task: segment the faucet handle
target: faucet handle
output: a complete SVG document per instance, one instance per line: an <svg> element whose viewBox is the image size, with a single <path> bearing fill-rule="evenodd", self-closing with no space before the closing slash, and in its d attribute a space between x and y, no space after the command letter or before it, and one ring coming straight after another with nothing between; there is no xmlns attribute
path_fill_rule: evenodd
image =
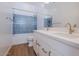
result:
<svg viewBox="0 0 79 59"><path fill-rule="evenodd" d="M75 25L74 23L73 27L77 27L76 23Z"/></svg>

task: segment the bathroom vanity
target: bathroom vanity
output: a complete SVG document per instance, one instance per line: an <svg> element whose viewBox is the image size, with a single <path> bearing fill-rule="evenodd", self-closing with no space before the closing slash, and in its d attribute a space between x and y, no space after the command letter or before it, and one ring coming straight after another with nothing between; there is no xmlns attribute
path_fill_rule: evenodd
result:
<svg viewBox="0 0 79 59"><path fill-rule="evenodd" d="M48 30L50 31L42 30L37 30L37 32L36 30L34 34L33 47L37 55L42 56L79 56L79 37L78 33L74 34L70 34L60 31L53 30L53 31Z"/></svg>

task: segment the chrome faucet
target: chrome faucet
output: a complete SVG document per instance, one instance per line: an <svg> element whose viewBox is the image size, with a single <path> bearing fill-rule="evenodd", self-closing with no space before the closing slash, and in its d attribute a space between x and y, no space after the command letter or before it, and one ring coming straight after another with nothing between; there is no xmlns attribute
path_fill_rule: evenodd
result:
<svg viewBox="0 0 79 59"><path fill-rule="evenodd" d="M49 29L49 27L47 27L47 32Z"/></svg>
<svg viewBox="0 0 79 59"><path fill-rule="evenodd" d="M72 27L70 23L67 23L66 26L69 25L69 34L72 34L75 30L74 29L76 26L76 24Z"/></svg>

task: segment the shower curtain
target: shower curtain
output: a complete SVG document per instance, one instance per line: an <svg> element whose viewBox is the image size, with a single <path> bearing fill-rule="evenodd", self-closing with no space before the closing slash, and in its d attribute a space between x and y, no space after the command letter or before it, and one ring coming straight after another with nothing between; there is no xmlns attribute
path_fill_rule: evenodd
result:
<svg viewBox="0 0 79 59"><path fill-rule="evenodd" d="M19 34L30 33L34 32L32 31L37 29L37 17L35 16L29 16L25 15L13 14L13 34Z"/></svg>

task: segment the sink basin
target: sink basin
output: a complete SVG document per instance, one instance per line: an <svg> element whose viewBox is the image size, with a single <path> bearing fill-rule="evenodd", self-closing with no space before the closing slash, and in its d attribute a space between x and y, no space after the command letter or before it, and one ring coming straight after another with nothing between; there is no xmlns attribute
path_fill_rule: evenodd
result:
<svg viewBox="0 0 79 59"><path fill-rule="evenodd" d="M44 32L52 35L53 33L53 35L65 38L72 39L79 39L79 32L74 32L71 34L69 34L67 30L65 29L67 28L50 28L48 31L46 30L47 31L43 30L43 32ZM42 32L42 31L41 30L41 32Z"/></svg>
<svg viewBox="0 0 79 59"><path fill-rule="evenodd" d="M64 33L53 33L55 34L62 37L73 39L78 39L79 37L79 35L75 33L76 34L72 34Z"/></svg>

